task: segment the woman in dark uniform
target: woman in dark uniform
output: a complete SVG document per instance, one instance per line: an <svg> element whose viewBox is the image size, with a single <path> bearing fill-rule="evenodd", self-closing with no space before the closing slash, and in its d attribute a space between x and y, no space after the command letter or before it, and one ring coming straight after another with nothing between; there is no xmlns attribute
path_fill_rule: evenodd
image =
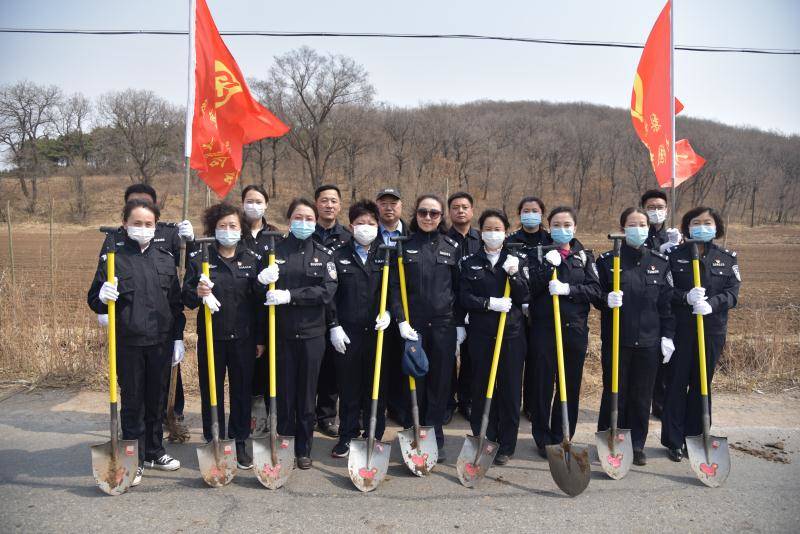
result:
<svg viewBox="0 0 800 534"><path fill-rule="evenodd" d="M121 421L123 440L139 440L139 466L131 485L136 486L141 482L145 462L152 468L163 470L178 470L180 462L167 454L163 446L162 421L170 364L177 365L184 356L183 333L185 323L175 260L170 249L152 243L160 214L158 207L146 200L135 199L127 202L123 211L124 243L117 246L115 264L115 281L107 281L105 253L101 257L96 274L87 296L88 305L96 314L108 314L108 301L116 301L118 381L122 389Z"/></svg>
<svg viewBox="0 0 800 534"><path fill-rule="evenodd" d="M670 364L662 422L661 443L669 449L668 455L671 460L680 462L685 454L685 437L702 434L702 410L699 380L696 315L704 315L705 350L709 393L715 368L724 347L727 331L728 310L736 307L741 279L736 252L719 247L712 241L725 235L724 219L711 207L695 207L683 216L681 226L682 235L704 242L699 245L701 288L694 289L691 244L679 245L671 250L669 257L674 284L672 310L676 320L675 351L671 358L667 356L664 361Z"/></svg>
<svg viewBox="0 0 800 534"><path fill-rule="evenodd" d="M525 260L525 253L511 253L502 246L510 223L503 212L491 209L483 212L479 219L483 247L476 253L462 258L459 288L460 302L464 311L469 314L468 341L473 367L471 394L474 405L470 420L473 435L479 435L488 381L493 357L500 312L507 312L505 328L496 378L496 393L491 408L487 438L500 444L495 461L497 465L505 465L514 454L519 426L519 408L521 400L522 372L526 350L526 340L521 305L529 299L529 290L525 274L527 270L519 267ZM511 289L510 298L503 297L507 279Z"/></svg>

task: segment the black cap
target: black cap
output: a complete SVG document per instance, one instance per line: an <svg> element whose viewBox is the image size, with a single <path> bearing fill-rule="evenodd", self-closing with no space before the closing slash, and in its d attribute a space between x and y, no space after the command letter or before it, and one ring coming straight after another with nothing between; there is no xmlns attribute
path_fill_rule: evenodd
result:
<svg viewBox="0 0 800 534"><path fill-rule="evenodd" d="M399 200L401 199L400 193L398 189L389 187L390 188L385 188L380 190L376 196L376 200L378 200L384 196L392 196Z"/></svg>

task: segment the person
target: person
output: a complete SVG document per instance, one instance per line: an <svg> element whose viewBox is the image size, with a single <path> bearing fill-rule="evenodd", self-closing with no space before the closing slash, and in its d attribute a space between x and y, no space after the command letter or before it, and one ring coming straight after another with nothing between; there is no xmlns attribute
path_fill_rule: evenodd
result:
<svg viewBox="0 0 800 534"><path fill-rule="evenodd" d="M508 237L508 243L522 243L524 252L529 256L537 254L536 247L540 245L549 245L553 242L542 221L545 211L545 204L541 199L535 196L525 196L518 203L517 210L521 227ZM535 387L535 380L534 371L537 357L536 350L536 344L528 342L524 368L523 389L523 411L528 419L532 421L532 408L535 403L533 398ZM522 309L525 316L529 314L528 303L524 303ZM525 325L526 331L528 327L527 321Z"/></svg>
<svg viewBox="0 0 800 534"><path fill-rule="evenodd" d="M256 334L259 330L256 323L265 294L264 286L257 282L263 258L245 246L241 236L250 232L244 214L240 209L223 202L207 208L203 214L204 234L217 240L208 247L209 277L202 273L203 256L200 249L191 252L182 293L184 305L190 309L197 309L197 351L203 435L207 443L212 439L212 421L217 418L221 437L226 435L226 426L224 408L225 376L227 370L230 402L230 413L227 427L227 437L235 440L237 464L240 469L252 469L252 459L246 449L246 440L250 435L251 401L254 363L257 355L264 354L264 340L256 342ZM212 312L214 363L218 401L217 413L212 413L210 402L204 305Z"/></svg>
<svg viewBox="0 0 800 534"><path fill-rule="evenodd" d="M345 227L338 222L338 216L341 210L341 191L336 185L324 184L315 189L314 195L316 208L319 215L314 233L312 238L333 252L351 241L352 235ZM337 352L331 344L328 337L325 354L319 376L316 406L317 427L320 432L330 437L338 437L338 429L336 424L338 393L336 378L337 374L335 362L337 357Z"/></svg>
<svg viewBox="0 0 800 534"><path fill-rule="evenodd" d="M125 235L120 245L115 245L115 280L108 280L106 270L106 255L101 256L95 276L87 295L88 306L97 314L107 314L109 301L116 302L117 361L118 379L121 386L121 423L123 440L138 440L139 464L132 483L133 487L140 484L146 462L152 468L162 470L175 470L180 468L180 462L167 454L163 445L163 411L171 365L177 365L184 357L183 333L185 322L178 278L173 256L169 251L152 243L160 214L159 208L148 200L137 198L128 201L123 209L122 218Z"/></svg>
<svg viewBox="0 0 800 534"><path fill-rule="evenodd" d="M378 238L378 209L375 203L368 200L362 200L351 205L348 215L353 240L337 249L334 253L338 284L331 310L329 337L335 352L336 381L339 387L339 438L331 453L332 457L345 458L349 453L350 441L360 435L360 415L364 415L363 427L368 429L376 345L376 331L386 329L390 322L390 315L387 310L382 317L378 317L381 295L382 273L385 262L385 252L378 247L384 243ZM385 379L387 368L383 365L381 386L379 394L375 438L381 440L385 429Z"/></svg>
<svg viewBox="0 0 800 534"><path fill-rule="evenodd" d="M699 377L696 315L703 315L709 409L711 404L710 390L715 369L725 345L729 310L737 305L741 280L736 252L719 247L713 240L725 236L724 220L714 208L700 206L690 210L682 216L681 231L691 239L699 241L701 288L694 288L691 244L682 244L672 250L669 257L674 284L672 308L676 323L675 338L675 350L671 357L665 356L664 361L670 364L662 421L661 443L668 449L668 457L679 463L685 454L685 438L702 434L702 410Z"/></svg>
<svg viewBox="0 0 800 534"><path fill-rule="evenodd" d="M504 466L514 454L519 430L522 374L526 350L524 323L521 307L529 298L529 288L523 267L526 260L526 253L509 251L503 245L509 226L508 218L500 210L484 210L479 219L483 246L475 253L464 257L460 264L459 296L461 307L471 316L467 328L467 337L472 363L471 390L474 407L469 420L473 435L479 436L487 388L494 352L500 313L507 313L487 434L488 439L500 444L494 463ZM510 286L510 297L503 297L507 280Z"/></svg>
<svg viewBox="0 0 800 534"><path fill-rule="evenodd" d="M588 326L587 321L591 303L596 302L600 295L600 287L593 255L575 237L577 230L577 216L573 208L562 206L553 209L548 216L551 238L559 248L546 253L541 262L535 253L529 256L531 297L529 324L530 343L536 344L535 355L532 433L540 455L546 457L545 446L562 442L562 418L558 396L554 399L554 384L557 368L552 295L560 296L560 310L570 438L574 433L577 421L583 367L588 346ZM552 279L553 270L557 270L557 280Z"/></svg>
<svg viewBox="0 0 800 534"><path fill-rule="evenodd" d="M481 249L481 233L472 226L474 199L468 192L460 191L450 195L447 201L451 224L447 234L451 238L459 245L458 261L468 255L474 254ZM451 394L445 414L444 425L449 424L457 407L468 422L471 418L471 371L469 351L469 343L462 343L459 354L457 354L458 364L454 366L452 375Z"/></svg>
<svg viewBox="0 0 800 534"><path fill-rule="evenodd" d="M634 464L641 466L646 464L645 444L649 427L650 401L657 371L661 358L672 354L675 325L671 310L672 282L668 257L643 245L649 232L647 212L639 208L631 207L624 210L620 217L620 228L626 235L620 249L620 291L613 291L613 250L599 256L597 263L601 294L597 307L601 312L601 359L603 374L603 390L597 427L599 431L607 430L610 424L612 367L612 337L613 309L619 308L618 427L630 429Z"/></svg>
<svg viewBox="0 0 800 534"><path fill-rule="evenodd" d="M305 198L297 198L290 203L286 215L290 225L290 234L276 246L275 257L278 275L259 280L264 285L275 283L277 289L267 291L266 305L276 305L276 342L278 433L295 436L295 453L298 469L308 469L312 466L311 451L316 418L315 405L318 378L325 351L326 317L337 287L337 273L331 251L311 238L316 226L317 213L315 205Z"/></svg>
<svg viewBox="0 0 800 534"><path fill-rule="evenodd" d="M395 270L392 279L391 304L392 316L396 318L401 337L407 340L420 341L429 361L429 372L417 381L417 391L421 425L434 427L439 451L439 462L445 461L443 425L445 411L450 393L451 377L457 348L465 339L466 333L463 323L463 314L457 301L459 272L457 263L458 253L458 244L445 234L446 228L442 201L434 195L426 194L418 197L415 207L415 216L410 226L411 238L404 243L403 252L410 318L405 316L400 293L399 280ZM410 421L404 420L403 427L410 427Z"/></svg>

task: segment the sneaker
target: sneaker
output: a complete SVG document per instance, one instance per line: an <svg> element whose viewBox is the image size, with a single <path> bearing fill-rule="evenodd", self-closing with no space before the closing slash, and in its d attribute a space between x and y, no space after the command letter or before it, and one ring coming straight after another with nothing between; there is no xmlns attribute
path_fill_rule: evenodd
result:
<svg viewBox="0 0 800 534"><path fill-rule="evenodd" d="M142 479L144 467L140 465L141 466L138 466L134 477L131 483L131 487L139 486L142 480Z"/></svg>
<svg viewBox="0 0 800 534"><path fill-rule="evenodd" d="M344 458L348 456L349 452L350 442L343 442L339 441L336 446L332 449L331 456L335 458Z"/></svg>
<svg viewBox="0 0 800 534"><path fill-rule="evenodd" d="M247 470L253 468L253 462L251 456L247 453L246 443L243 441L236 441L236 447L237 465L238 469Z"/></svg>
<svg viewBox="0 0 800 534"><path fill-rule="evenodd" d="M180 462L176 459L167 454L163 454L159 459L149 461L150 467L156 469L164 471L174 471L180 469Z"/></svg>
<svg viewBox="0 0 800 534"><path fill-rule="evenodd" d="M329 437L334 438L338 437L339 433L337 425L333 422L319 422L317 426L318 430L323 434Z"/></svg>
<svg viewBox="0 0 800 534"><path fill-rule="evenodd" d="M645 452L642 450L633 450L633 464L639 466L643 466L647 464L647 458Z"/></svg>

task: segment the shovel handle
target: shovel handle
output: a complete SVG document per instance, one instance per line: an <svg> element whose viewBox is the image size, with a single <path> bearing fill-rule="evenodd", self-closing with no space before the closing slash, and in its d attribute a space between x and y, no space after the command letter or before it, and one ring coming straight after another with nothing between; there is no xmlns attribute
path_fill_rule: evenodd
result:
<svg viewBox="0 0 800 534"><path fill-rule="evenodd" d="M404 266L402 250L402 241L397 241L397 249L398 255L397 259L398 267L398 273L401 297L401 301L405 319L410 324L407 290ZM416 382L413 376L409 375L409 387L410 391L416 391Z"/></svg>
<svg viewBox="0 0 800 534"><path fill-rule="evenodd" d="M704 330L704 320L702 315L696 314L696 321L698 350L700 390L702 397L708 397L708 392L705 343ZM700 272L699 250L696 242L691 242L692 252L692 264L694 287L698 288L702 287Z"/></svg>
<svg viewBox="0 0 800 534"><path fill-rule="evenodd" d="M379 396L380 377L382 360L382 355L384 334L384 330L378 330L376 344L376 350L371 400L375 403ZM379 309L379 318L386 312L389 273L390 248L386 248L385 260L382 270L381 291Z"/></svg>
<svg viewBox="0 0 800 534"><path fill-rule="evenodd" d="M276 372L276 314L274 305L268 305L268 337L269 393L271 399L277 397ZM274 237L270 236L270 249L268 255L268 264L271 268L275 264ZM268 285L270 291L275 290L275 282Z"/></svg>
<svg viewBox="0 0 800 534"><path fill-rule="evenodd" d="M486 397L487 401L492 399L496 378L496 374L499 362L503 339L505 326L506 322L507 312L501 312L499 318L498 326L489 378L487 386ZM510 294L510 284L507 277L505 284L503 298L509 298Z"/></svg>
<svg viewBox="0 0 800 534"><path fill-rule="evenodd" d="M611 390L614 394L618 393L619 356L620 311L619 306L612 309L612 365ZM613 280L613 291L617 292L620 291L620 257L618 253L613 256L613 272L612 276Z"/></svg>
<svg viewBox="0 0 800 534"><path fill-rule="evenodd" d="M118 399L117 384L116 353L116 317L115 308L116 302L111 300L107 303L108 313L107 342L109 377L109 399L111 404L116 404ZM112 250L107 251L106 258L107 280L113 282L115 275L115 252Z"/></svg>
<svg viewBox="0 0 800 534"><path fill-rule="evenodd" d="M553 303L554 323L555 337L559 387L559 396L561 403L567 403L567 397L566 384L564 374L564 368L563 345L561 325L559 295L553 295L552 298ZM552 276L552 280L558 280L557 271L554 267Z"/></svg>
<svg viewBox="0 0 800 534"><path fill-rule="evenodd" d="M207 366L208 372L210 406L214 409L217 405L217 399L214 355L212 321L211 312L208 306L204 304L204 319L206 343ZM210 274L207 249L208 245L204 242L203 246L204 250L203 256L202 269L203 274L210 278ZM216 412L212 416L216 421Z"/></svg>

